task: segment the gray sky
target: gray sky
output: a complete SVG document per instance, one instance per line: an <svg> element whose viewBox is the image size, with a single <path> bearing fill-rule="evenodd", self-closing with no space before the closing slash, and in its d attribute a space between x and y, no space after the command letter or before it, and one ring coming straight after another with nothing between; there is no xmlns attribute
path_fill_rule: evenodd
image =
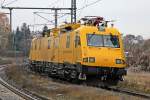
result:
<svg viewBox="0 0 150 100"><path fill-rule="evenodd" d="M137 35L139 34L144 36L145 39L150 38L150 0L103 0L93 5L88 7L83 10L78 11L78 19L82 18L83 16L96 15L105 17L105 19L110 20L116 20L115 25L122 33L129 34L133 34ZM19 0L7 6L21 6L26 7L24 6L31 7L70 7L70 1L72 0ZM13 13L13 28L16 28L16 26L20 25L24 22L26 22L29 24L35 24L46 23L48 22L35 15L34 16L32 12L37 11L44 11L42 10L14 10ZM80 8L92 2L96 1L98 0L77 0L77 7ZM54 16L52 15L40 14L43 16L44 16L52 21ZM65 16L67 17L62 17L59 21L60 23L64 21L65 20L69 19L69 16ZM5 0L5 4L6 4L15 0ZM40 29L40 27L34 27L34 30L36 30ZM45 10L44 12L53 12L51 11ZM6 11L8 10L4 10L0 9L0 11ZM1 3L3 0L0 1Z"/></svg>

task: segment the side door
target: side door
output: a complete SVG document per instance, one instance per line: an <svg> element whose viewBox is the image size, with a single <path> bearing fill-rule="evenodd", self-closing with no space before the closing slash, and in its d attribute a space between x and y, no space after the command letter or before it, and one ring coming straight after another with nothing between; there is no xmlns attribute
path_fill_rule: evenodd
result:
<svg viewBox="0 0 150 100"><path fill-rule="evenodd" d="M77 31L74 37L74 60L75 62L74 63L80 62L82 59L81 45L81 40L80 35Z"/></svg>

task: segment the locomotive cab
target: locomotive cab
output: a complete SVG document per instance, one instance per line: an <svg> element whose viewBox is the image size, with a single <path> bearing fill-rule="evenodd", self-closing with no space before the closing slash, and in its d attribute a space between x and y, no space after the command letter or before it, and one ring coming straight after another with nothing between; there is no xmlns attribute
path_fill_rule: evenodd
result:
<svg viewBox="0 0 150 100"><path fill-rule="evenodd" d="M126 75L126 71L125 69L126 65L125 62L125 58L123 49L123 45L121 35L118 30L112 27L105 27L103 31L99 30L99 28L95 26L83 26L78 29L78 33L80 33L81 49L81 51L82 59L80 63L82 64L82 73L86 75L97 75L103 78L108 78L112 79L112 77L116 77L120 79L118 80L122 80L122 76Z"/></svg>

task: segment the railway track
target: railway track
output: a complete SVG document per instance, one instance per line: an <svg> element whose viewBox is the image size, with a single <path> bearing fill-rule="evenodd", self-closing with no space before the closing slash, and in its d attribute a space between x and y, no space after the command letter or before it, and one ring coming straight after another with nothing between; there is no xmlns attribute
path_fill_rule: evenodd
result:
<svg viewBox="0 0 150 100"><path fill-rule="evenodd" d="M88 81L89 82L84 82L84 85L94 87L99 88L110 91L119 93L126 94L132 96L141 97L141 98L150 100L150 94L142 93L138 91L130 90L132 89L123 88L116 86L111 86L107 85L109 86L104 85L104 83L100 82L92 82L92 83Z"/></svg>
<svg viewBox="0 0 150 100"><path fill-rule="evenodd" d="M130 95L139 97L147 99L150 99L150 95L148 94L146 94L135 91L123 88L111 87L106 87L108 88L103 88L109 90L116 92L123 93Z"/></svg>
<svg viewBox="0 0 150 100"><path fill-rule="evenodd" d="M133 96L139 97L150 100L150 94L141 93L139 92L127 89L114 86L115 87L104 87L103 85L97 84L92 84L94 83L93 81L91 85L91 83L85 82L83 83L79 83L81 84L75 83L74 84L81 85L85 86L85 85L87 86L99 88L114 92L125 94ZM23 98L25 98L27 100L48 100L50 99L40 96L39 96L36 94L26 90L23 92L19 90L14 87L13 87L6 82L0 78L0 84L4 85L6 87L15 93ZM52 78L53 80L53 81L65 84L71 84L73 83L68 82L68 81L56 78ZM5 65L4 67L6 67Z"/></svg>
<svg viewBox="0 0 150 100"><path fill-rule="evenodd" d="M48 98L40 96L29 91L25 90L25 91L17 89L18 88L14 87L6 82L2 79L0 77L0 84L2 85L13 92L26 100L50 100Z"/></svg>
<svg viewBox="0 0 150 100"><path fill-rule="evenodd" d="M102 82L99 82L95 81L97 82L91 81L85 82L81 83L83 82L79 83L74 83L70 82L67 80L62 79L55 77L51 77L55 83L56 82L66 84L74 84L86 86L94 87L99 88L110 91L120 93L129 95L139 97L150 100L150 94L147 94L135 91L124 88L122 88L115 86L105 87L104 84L98 84Z"/></svg>
<svg viewBox="0 0 150 100"><path fill-rule="evenodd" d="M47 97L40 96L34 93L27 90L23 90L18 88L11 85L5 81L0 77L0 84L2 85L17 95L25 99L26 100L50 100L50 98L45 98ZM1 72L4 68L9 67L7 65L3 65L1 66L0 67Z"/></svg>
<svg viewBox="0 0 150 100"><path fill-rule="evenodd" d="M8 65L0 65L0 68L8 67Z"/></svg>
<svg viewBox="0 0 150 100"><path fill-rule="evenodd" d="M130 90L128 89L115 86L106 87L100 84L93 84L86 82L82 83L78 83L80 84L76 83L77 85L81 85L85 86L94 87L106 90L119 93L126 94L132 96L141 97L141 98L150 100L150 94L147 94L139 92L132 90ZM69 84L71 83L63 80L58 79L54 79L55 82L57 82L65 84Z"/></svg>

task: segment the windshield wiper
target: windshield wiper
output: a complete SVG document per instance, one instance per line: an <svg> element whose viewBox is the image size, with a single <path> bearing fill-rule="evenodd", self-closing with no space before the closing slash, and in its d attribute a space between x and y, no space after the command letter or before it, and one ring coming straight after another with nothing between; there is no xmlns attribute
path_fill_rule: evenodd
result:
<svg viewBox="0 0 150 100"><path fill-rule="evenodd" d="M112 43L114 46L118 46L118 38L116 36L110 35L111 37L111 39L110 39Z"/></svg>
<svg viewBox="0 0 150 100"><path fill-rule="evenodd" d="M95 32L92 34L91 35L88 39L89 42L91 39L95 34Z"/></svg>

